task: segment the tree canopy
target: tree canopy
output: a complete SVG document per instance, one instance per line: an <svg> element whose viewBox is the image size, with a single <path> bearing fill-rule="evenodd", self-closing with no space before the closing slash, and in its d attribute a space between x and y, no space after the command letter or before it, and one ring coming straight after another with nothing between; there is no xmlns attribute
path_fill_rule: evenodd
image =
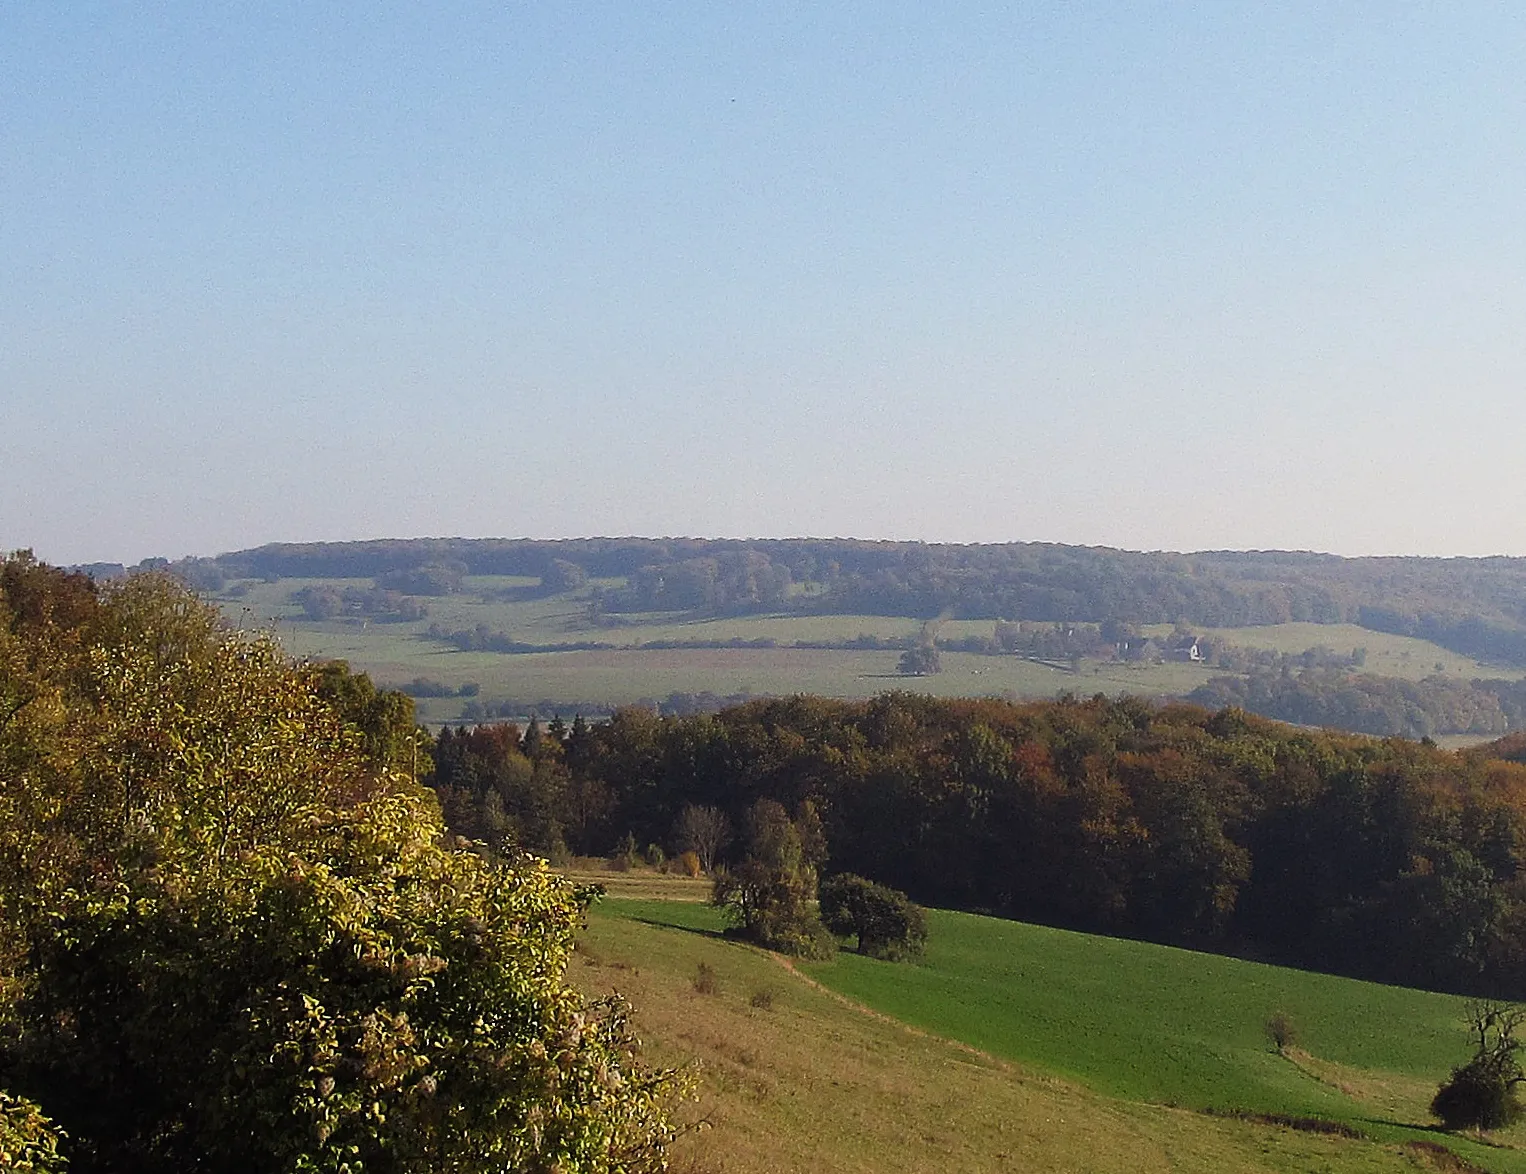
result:
<svg viewBox="0 0 1526 1174"><path fill-rule="evenodd" d="M661 1168L675 1079L638 1062L621 1003L585 1004L564 976L587 897L532 857L492 859L449 840L433 795L412 780L416 739L406 698L380 698L363 678L291 665L268 639L231 632L174 581L144 575L107 590L13 555L0 568L0 1083L0 1149L25 1134L45 1170L55 1143L76 1171L303 1171L392 1172L520 1170L636 1171Z"/></svg>

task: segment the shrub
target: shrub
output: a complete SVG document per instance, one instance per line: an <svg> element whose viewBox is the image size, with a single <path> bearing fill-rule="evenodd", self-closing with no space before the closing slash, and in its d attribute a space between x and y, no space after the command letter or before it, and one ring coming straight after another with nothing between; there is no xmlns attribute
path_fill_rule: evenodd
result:
<svg viewBox="0 0 1526 1174"><path fill-rule="evenodd" d="M633 834L628 832L607 861L607 866L611 871L624 872L629 871L637 866L641 860Z"/></svg>
<svg viewBox="0 0 1526 1174"><path fill-rule="evenodd" d="M766 1010L771 1010L774 1002L774 994L772 990L765 988L754 992L749 1001L750 1006L757 1009Z"/></svg>
<svg viewBox="0 0 1526 1174"><path fill-rule="evenodd" d="M681 852L678 858L678 863L683 874L691 878L698 878L701 874L701 865L699 857L693 850Z"/></svg>
<svg viewBox="0 0 1526 1174"><path fill-rule="evenodd" d="M1298 1035L1297 1028L1290 1016L1282 1012L1276 1012L1267 1019L1264 1028L1267 1039L1279 1054L1284 1055L1296 1043Z"/></svg>
<svg viewBox="0 0 1526 1174"><path fill-rule="evenodd" d="M13 1171L17 1174L48 1174L65 1169L65 1163L59 1151L59 1134L35 1104L0 1090L0 1170Z"/></svg>
<svg viewBox="0 0 1526 1174"><path fill-rule="evenodd" d="M857 936L859 953L887 960L903 960L919 956L924 948L927 934L925 912L903 893L852 874L843 873L829 878L821 887L820 903L822 918L833 933Z"/></svg>
<svg viewBox="0 0 1526 1174"><path fill-rule="evenodd" d="M1526 1080L1517 1058L1521 1045L1514 1037L1514 1031L1526 1021L1526 1010L1480 1000L1470 1005L1468 1022L1475 1039L1475 1055L1465 1064L1453 1069L1449 1079L1440 1086L1431 1104L1431 1110L1448 1130L1471 1128L1490 1130L1509 1126L1521 1117L1522 1109L1515 1095L1516 1086Z"/></svg>
<svg viewBox="0 0 1526 1174"><path fill-rule="evenodd" d="M1522 1109L1514 1094L1514 1081L1487 1057L1478 1057L1453 1070L1449 1079L1438 1090L1431 1104L1431 1110L1447 1130L1473 1128L1491 1130L1511 1125L1520 1118Z"/></svg>

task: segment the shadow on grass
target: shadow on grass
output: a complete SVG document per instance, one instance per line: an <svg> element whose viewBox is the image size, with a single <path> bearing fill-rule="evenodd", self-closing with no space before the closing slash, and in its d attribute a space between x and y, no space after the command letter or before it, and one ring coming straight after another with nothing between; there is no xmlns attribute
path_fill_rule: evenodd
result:
<svg viewBox="0 0 1526 1174"><path fill-rule="evenodd" d="M1385 1118L1361 1117L1354 1119L1369 1125L1377 1125L1430 1134L1439 1137L1480 1145L1488 1148L1507 1151L1516 1151L1518 1147L1502 1142L1494 1140L1485 1134L1462 1131L1449 1131L1440 1124L1428 1123L1423 1124L1410 1121L1401 1121Z"/></svg>
<svg viewBox="0 0 1526 1174"><path fill-rule="evenodd" d="M631 917L627 919L636 923L658 928L672 929L708 938L713 940L737 942L743 940L722 930L686 925L678 922L647 917Z"/></svg>
<svg viewBox="0 0 1526 1174"><path fill-rule="evenodd" d="M1218 1110L1210 1107L1199 1111L1206 1116L1228 1118L1305 1132L1373 1141L1375 1136L1358 1126L1379 1126L1411 1133L1427 1134L1451 1143L1474 1144L1488 1149L1515 1151L1516 1147L1494 1141L1482 1135L1451 1132L1439 1125L1374 1117L1356 1117L1349 1121L1242 1110ZM1405 1148L1424 1154L1434 1168L1461 1174L1488 1174L1484 1169L1470 1162L1450 1144L1427 1138L1414 1138L1401 1142Z"/></svg>

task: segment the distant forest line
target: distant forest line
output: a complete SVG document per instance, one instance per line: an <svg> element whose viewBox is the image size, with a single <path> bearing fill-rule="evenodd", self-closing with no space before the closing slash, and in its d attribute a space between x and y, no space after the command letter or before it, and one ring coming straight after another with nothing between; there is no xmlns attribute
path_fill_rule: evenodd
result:
<svg viewBox="0 0 1526 1174"><path fill-rule="evenodd" d="M446 593L465 575L529 575L561 590L581 578L626 580L598 596L609 613L663 611L729 614L784 611L950 618L1188 624L1207 627L1247 627L1291 622L1352 623L1377 631L1416 636L1469 656L1526 665L1526 558L1345 557L1301 552L1154 553L1042 543L969 545L827 539L752 540L588 538L563 540L419 539L269 545L214 557L168 564L199 586L234 578L374 578L379 585L417 595Z"/></svg>
<svg viewBox="0 0 1526 1174"><path fill-rule="evenodd" d="M485 626L462 628L434 623L418 636L463 651L539 653L605 650L623 646L617 633L655 613L686 618L853 615L903 617L925 622L922 636L781 640L733 636L723 641L680 639L641 642L642 648L898 648L918 645L949 651L1020 655L1062 668L1097 659L1138 659L1138 631L1146 625L1175 624L1179 632L1295 623L1350 624L1375 632L1418 638L1502 670L1467 681L1439 672L1418 682L1362 671L1360 648L1309 659L1248 659L1245 649L1206 645L1203 663L1226 672L1186 694L1201 705L1233 705L1283 720L1381 735L1494 735L1526 725L1526 692L1509 670L1526 668L1526 559L1353 558L1298 552L1148 553L1053 544L957 545L829 539L752 540L588 538L584 539L421 539L269 545L219 556L144 563L173 571L204 592L240 591L249 581L305 581L291 596L311 621L352 614L379 623L417 623L429 615L430 599L462 593L468 576L513 576L525 582L507 593L526 598L567 595L586 613L585 631L551 642ZM939 634L939 620L989 620L995 624L991 637ZM516 716L500 694L468 702L475 717ZM425 695L474 695L424 681ZM124 569L100 563L86 569L105 577ZM335 586L336 578L370 585Z"/></svg>

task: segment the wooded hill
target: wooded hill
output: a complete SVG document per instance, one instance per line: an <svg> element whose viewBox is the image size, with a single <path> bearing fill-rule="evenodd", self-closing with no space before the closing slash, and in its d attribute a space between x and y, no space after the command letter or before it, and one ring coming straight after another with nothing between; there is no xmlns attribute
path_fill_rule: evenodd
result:
<svg viewBox="0 0 1526 1174"><path fill-rule="evenodd" d="M1354 623L1375 631L1418 636L1465 655L1516 665L1526 664L1526 558L1351 558L1303 552L1144 553L1108 548L1036 543L969 545L822 539L741 540L614 538L531 540L453 538L269 545L207 559L186 559L172 566L196 586L213 590L236 578L372 578L380 588L432 596L456 590L463 575L539 576L547 591L565 590L589 579L611 581L596 593L596 605L607 613L668 611L711 615L782 611L987 619L1183 624L1223 628L1293 622Z"/></svg>
<svg viewBox="0 0 1526 1174"><path fill-rule="evenodd" d="M451 827L476 839L557 854L685 848L686 809L718 811L736 829L760 799L821 813L828 871L850 871L902 889L928 904L1232 953L1390 982L1526 999L1526 775L1518 740L1460 754L1417 743L1293 729L1228 708L1215 713L1187 704L1161 707L1133 698L1019 704L887 694L864 703L808 697L748 703L711 715L665 719L640 709L621 710L608 723L446 730L436 742L434 784Z"/></svg>

